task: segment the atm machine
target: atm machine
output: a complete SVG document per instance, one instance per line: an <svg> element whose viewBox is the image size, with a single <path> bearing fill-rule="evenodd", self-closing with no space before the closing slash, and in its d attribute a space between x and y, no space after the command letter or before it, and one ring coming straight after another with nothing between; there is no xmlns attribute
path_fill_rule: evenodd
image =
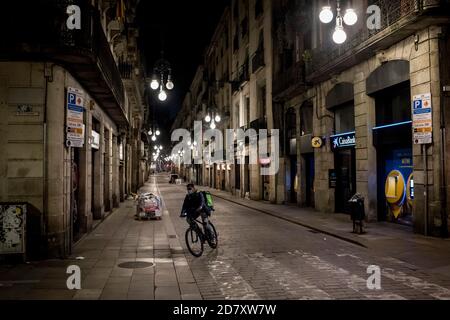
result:
<svg viewBox="0 0 450 320"><path fill-rule="evenodd" d="M386 203L386 215L387 220L404 224L412 224L412 202L414 198L414 183L413 174L412 151L411 149L395 149L390 152L385 152L384 166L385 188L384 196Z"/></svg>
<svg viewBox="0 0 450 320"><path fill-rule="evenodd" d="M388 221L408 225L412 225L412 205L414 198L413 159L412 148L412 131L410 123L406 122L404 124L374 129L374 145L377 149L378 189L378 217L380 221Z"/></svg>

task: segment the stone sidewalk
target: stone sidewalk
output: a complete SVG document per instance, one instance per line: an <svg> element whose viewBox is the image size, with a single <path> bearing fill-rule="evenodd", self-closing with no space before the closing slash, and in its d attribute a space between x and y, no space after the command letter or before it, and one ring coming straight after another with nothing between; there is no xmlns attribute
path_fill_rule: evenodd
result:
<svg viewBox="0 0 450 320"><path fill-rule="evenodd" d="M134 219L135 209L134 201L127 201L75 247L74 252L67 260L50 260L15 266L0 266L0 299L39 299L126 300L198 300L202 298L176 234L168 212L164 210L163 220L157 221L138 221ZM78 265L81 269L81 290L68 290L66 284L67 277L66 270L69 265ZM157 186L153 183L148 183L141 190L158 194Z"/></svg>
<svg viewBox="0 0 450 320"><path fill-rule="evenodd" d="M332 213L321 213L314 210L295 206L271 204L267 202L244 199L236 197L227 192L206 187L197 187L200 189L209 191L215 196L243 206L308 228L324 234L338 238L404 261L421 267L429 271L450 275L450 239L440 239L414 234L411 228L386 222L380 222L365 224L366 234L360 235L352 234L352 222L349 215Z"/></svg>

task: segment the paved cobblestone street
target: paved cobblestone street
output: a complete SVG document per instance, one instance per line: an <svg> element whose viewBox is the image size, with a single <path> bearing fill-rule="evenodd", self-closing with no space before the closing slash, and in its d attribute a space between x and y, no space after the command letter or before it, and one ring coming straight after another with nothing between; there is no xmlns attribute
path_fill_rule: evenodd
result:
<svg viewBox="0 0 450 320"><path fill-rule="evenodd" d="M392 257L377 255L370 250L258 212L215 197L216 211L211 218L219 232L219 248L216 252L208 249L202 258L194 258L187 255L189 264L201 293L203 299L450 299L450 278L440 274L432 274L415 266ZM183 239L186 222L178 217L185 190L184 186L167 185L164 178L159 178L159 187L179 237ZM367 270L368 265L379 265L382 272L382 290L368 290L366 283L368 277Z"/></svg>
<svg viewBox="0 0 450 320"><path fill-rule="evenodd" d="M161 193L165 206L164 215L162 221L138 221L134 220L135 208L133 202L128 201L112 214L76 246L73 255L67 260L51 260L12 266L0 265L0 299L15 299L150 300L177 300L224 299L228 300L253 299L322 299L450 299L450 277L444 272L433 272L432 261L426 261L430 268L426 268L374 251L260 212L220 198L215 196L216 211L211 218L219 233L219 248L214 251L205 246L205 254L200 258L191 257L183 241L187 223L179 215L185 192L184 185L169 185L166 175L151 179L151 183L147 183L143 190ZM67 277L66 268L70 265L79 265L82 271L82 290L68 290L66 284ZM381 290L367 290L367 268L370 264L380 266L382 273Z"/></svg>

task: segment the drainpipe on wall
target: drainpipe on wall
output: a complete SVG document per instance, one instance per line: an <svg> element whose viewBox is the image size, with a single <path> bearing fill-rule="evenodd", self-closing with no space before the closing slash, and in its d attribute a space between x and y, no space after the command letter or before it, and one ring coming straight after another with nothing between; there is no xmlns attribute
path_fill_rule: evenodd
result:
<svg viewBox="0 0 450 320"><path fill-rule="evenodd" d="M54 64L48 65L44 64L45 89L44 96L45 94L44 100L43 123L43 211L41 221L42 225L41 226L42 237L47 234L48 230L48 203L47 178L47 144L48 146L47 137L47 120L48 98L48 84L53 82L53 76ZM48 241L46 241L46 245L48 245Z"/></svg>
<svg viewBox="0 0 450 320"><path fill-rule="evenodd" d="M440 170L441 178L440 194L441 202L441 237L446 238L448 237L448 227L447 204L446 167L446 158L445 160L446 149L445 145L446 141L445 114L445 109L444 111L445 106L443 96L444 90L441 95L441 100L440 104L441 112L441 129L440 127L441 141L440 154L441 166Z"/></svg>
<svg viewBox="0 0 450 320"><path fill-rule="evenodd" d="M428 237L428 224L429 212L428 207L429 203L428 198L428 172L427 151L427 145L422 145L423 163L424 169L423 167L424 173L424 190L425 208L424 229L424 235Z"/></svg>
<svg viewBox="0 0 450 320"><path fill-rule="evenodd" d="M439 35L439 46L441 90L440 105L440 125L441 143L440 154L441 166L440 170L441 178L440 194L441 202L441 237L448 238L448 224L447 201L446 160L445 156L446 154L446 123L445 100L445 96L447 93L444 87L448 84L443 82L448 80L448 77L444 77L445 73L450 71L444 70L448 67L442 62L446 61L447 53L446 35L448 34L448 30L444 30L444 32Z"/></svg>

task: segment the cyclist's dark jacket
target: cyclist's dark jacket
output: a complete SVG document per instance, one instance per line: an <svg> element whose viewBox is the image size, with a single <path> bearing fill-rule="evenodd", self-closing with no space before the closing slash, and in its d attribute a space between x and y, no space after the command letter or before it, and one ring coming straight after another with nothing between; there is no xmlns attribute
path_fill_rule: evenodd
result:
<svg viewBox="0 0 450 320"><path fill-rule="evenodd" d="M196 219L200 214L197 210L197 209L201 208L206 211L205 212L209 213L208 212L204 197L203 197L202 193L198 192L194 192L194 193L186 195L183 205L182 209L182 213L186 212L187 216L190 218Z"/></svg>

